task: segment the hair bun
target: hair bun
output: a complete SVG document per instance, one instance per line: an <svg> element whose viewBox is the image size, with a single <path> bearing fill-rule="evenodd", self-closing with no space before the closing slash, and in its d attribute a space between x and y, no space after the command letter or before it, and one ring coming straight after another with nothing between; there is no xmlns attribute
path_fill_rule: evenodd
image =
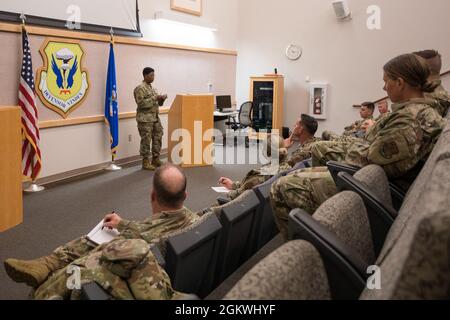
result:
<svg viewBox="0 0 450 320"><path fill-rule="evenodd" d="M440 85L440 81L436 80L432 81L428 81L421 86L421 90L428 93L432 92Z"/></svg>

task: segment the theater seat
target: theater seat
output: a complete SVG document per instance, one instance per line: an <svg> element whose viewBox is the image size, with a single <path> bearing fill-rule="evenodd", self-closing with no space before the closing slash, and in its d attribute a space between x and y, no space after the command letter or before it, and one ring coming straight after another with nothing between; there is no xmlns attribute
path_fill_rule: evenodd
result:
<svg viewBox="0 0 450 320"><path fill-rule="evenodd" d="M260 222L259 211L260 202L253 190L247 190L237 198L223 206L214 210L222 226L222 234L220 244L218 263L218 267L216 273L216 284L220 284L227 277L252 256L255 252L256 245L257 227Z"/></svg>
<svg viewBox="0 0 450 320"><path fill-rule="evenodd" d="M319 253L312 245L305 241L293 241L283 245L260 262L249 271L228 293L224 299L229 300L327 300L331 299L326 271Z"/></svg>
<svg viewBox="0 0 450 320"><path fill-rule="evenodd" d="M361 169L357 172L353 176L345 172L338 172L337 184L338 190L347 190L356 192L363 199L369 218L375 252L377 256L380 252L386 237L398 213L392 206L391 194L389 187L389 182L384 171L380 166L374 165L370 165Z"/></svg>
<svg viewBox="0 0 450 320"><path fill-rule="evenodd" d="M300 209L293 210L289 216L289 234L291 239L303 239L313 244L320 253L325 265L333 299L357 299L365 287L368 276L367 271L368 266L372 265L375 259L368 216L362 199L355 192L344 191L327 200L316 211L313 216Z"/></svg>
<svg viewBox="0 0 450 320"><path fill-rule="evenodd" d="M81 295L80 300L96 300L100 301L105 300L112 300L112 296L103 289L100 285L95 282L91 282L89 283L83 284L81 288Z"/></svg>
<svg viewBox="0 0 450 320"><path fill-rule="evenodd" d="M327 166L329 171L332 176L335 183L338 184L338 172L345 172L351 175L353 175L362 168L334 161L328 161ZM399 187L395 182L389 181L389 186L391 194L392 200L392 205L395 210L400 210L406 195L406 191Z"/></svg>
<svg viewBox="0 0 450 320"><path fill-rule="evenodd" d="M217 259L219 252L219 245L222 227L216 216L210 213L203 216L201 220L195 223L187 228L163 238L161 240L157 247L161 254L155 254L155 248L151 248L156 257L164 257L164 268L170 277L173 288L178 291L189 294L195 294L202 298L209 294L214 288L214 271L217 266Z"/></svg>
<svg viewBox="0 0 450 320"><path fill-rule="evenodd" d="M389 233L385 244L376 264L380 267L381 285L380 290L364 290L361 299L390 299L399 300L409 299L413 300L422 299L450 299L450 210L450 158L442 159L436 158L437 162L431 167L426 167L416 182Z"/></svg>
<svg viewBox="0 0 450 320"><path fill-rule="evenodd" d="M255 251L258 251L260 249L277 235L279 231L276 225L270 201L270 191L273 183L279 179L282 175L280 174L272 178L264 183L253 188L253 190L258 198L260 203L259 208L259 213L260 221L258 224L256 232L257 233L256 246Z"/></svg>

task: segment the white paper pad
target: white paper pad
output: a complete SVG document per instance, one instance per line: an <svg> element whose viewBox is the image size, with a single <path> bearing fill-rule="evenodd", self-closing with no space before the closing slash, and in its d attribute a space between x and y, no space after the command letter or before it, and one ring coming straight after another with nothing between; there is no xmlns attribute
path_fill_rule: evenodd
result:
<svg viewBox="0 0 450 320"><path fill-rule="evenodd" d="M113 239L119 235L120 235L119 231L117 229L113 229L111 230L107 228L102 229L104 224L103 218L98 225L87 235L87 238L98 245L112 241Z"/></svg>
<svg viewBox="0 0 450 320"><path fill-rule="evenodd" d="M231 191L227 189L228 188L222 187L212 187L213 190L218 193L228 193Z"/></svg>

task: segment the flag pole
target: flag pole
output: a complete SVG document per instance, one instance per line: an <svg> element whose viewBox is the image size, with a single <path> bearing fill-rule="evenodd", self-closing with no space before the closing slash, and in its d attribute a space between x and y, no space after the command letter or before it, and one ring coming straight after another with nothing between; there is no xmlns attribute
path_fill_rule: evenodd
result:
<svg viewBox="0 0 450 320"><path fill-rule="evenodd" d="M37 184L36 185L36 180L33 180L31 184L25 190L24 188L24 192L31 193L41 192L41 191L45 190L45 187L41 186Z"/></svg>
<svg viewBox="0 0 450 320"><path fill-rule="evenodd" d="M26 16L25 15L22 10L20 17L22 24L23 27L25 27Z"/></svg>
<svg viewBox="0 0 450 320"><path fill-rule="evenodd" d="M45 187L41 186L36 183L36 179L35 177L32 181L32 182L28 187L24 189L24 192L31 193L41 192L41 191L45 190ZM20 16L23 31L27 32L26 31L26 15L22 12Z"/></svg>
<svg viewBox="0 0 450 320"><path fill-rule="evenodd" d="M105 170L110 171L117 171L122 169L123 168L115 164L115 160L113 155L112 157L112 160L110 165L109 166L105 168Z"/></svg>
<svg viewBox="0 0 450 320"><path fill-rule="evenodd" d="M115 160L114 153L112 153L111 158L111 163L107 168L106 166L105 170L110 171L117 171L122 169L123 168L115 164ZM110 36L111 36L110 40L110 44L114 45L114 31L112 27L111 26L110 32Z"/></svg>

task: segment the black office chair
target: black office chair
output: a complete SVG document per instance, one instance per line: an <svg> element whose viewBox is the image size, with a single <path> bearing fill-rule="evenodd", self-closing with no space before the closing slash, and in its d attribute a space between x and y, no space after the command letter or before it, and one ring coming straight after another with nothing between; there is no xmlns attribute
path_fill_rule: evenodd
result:
<svg viewBox="0 0 450 320"><path fill-rule="evenodd" d="M247 128L252 126L252 120L251 116L253 108L253 102L249 101L247 101L241 105L238 118L240 122L236 122L235 118L230 122L225 123L230 126L234 131Z"/></svg>
<svg viewBox="0 0 450 320"><path fill-rule="evenodd" d="M247 101L241 105L238 117L238 123L235 118L234 116L231 121L226 123L229 127L235 131L242 130L248 127L252 127L253 123L252 119L253 103L254 102L249 101ZM245 146L248 147L249 143L248 137L249 136L245 137ZM234 139L235 144L237 144L237 140L235 136L235 141Z"/></svg>

